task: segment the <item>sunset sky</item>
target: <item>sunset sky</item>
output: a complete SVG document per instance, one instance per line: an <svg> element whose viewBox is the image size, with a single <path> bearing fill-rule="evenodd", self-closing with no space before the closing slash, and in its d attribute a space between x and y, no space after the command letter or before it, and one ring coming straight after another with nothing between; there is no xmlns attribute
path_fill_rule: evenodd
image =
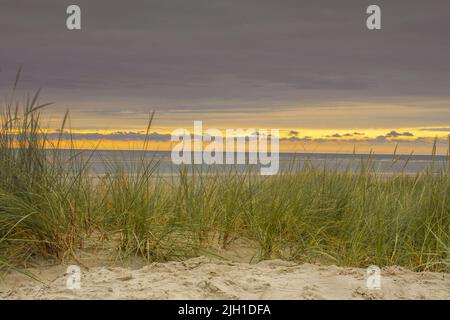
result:
<svg viewBox="0 0 450 320"><path fill-rule="evenodd" d="M282 151L352 152L354 146L358 152L392 152L398 142L400 152L430 153L433 137L439 137L439 152L446 153L450 131L450 0L397 0L393 1L329 0L302 1L298 0L175 0L120 1L106 0L48 1L0 0L0 98L6 98L11 90L18 67L23 64L19 95L43 87L41 102L55 101L44 113L50 131L57 128L66 110L70 110L71 126L76 138L83 147L90 147L102 140L102 148L132 148L141 145L150 110L156 111L151 138L154 149L170 149L170 132L176 128L192 128L194 120L202 120L205 128L278 128L282 134ZM382 30L371 31L366 28L366 7L376 3L382 8ZM70 3L81 6L82 31L66 30L66 8Z"/></svg>

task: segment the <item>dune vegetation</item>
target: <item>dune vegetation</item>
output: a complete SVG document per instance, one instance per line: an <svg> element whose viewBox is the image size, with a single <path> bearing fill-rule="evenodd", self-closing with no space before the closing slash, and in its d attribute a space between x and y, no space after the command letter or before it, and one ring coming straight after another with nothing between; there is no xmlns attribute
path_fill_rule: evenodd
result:
<svg viewBox="0 0 450 320"><path fill-rule="evenodd" d="M4 269L28 266L36 257L57 261L71 258L83 247L86 240L94 238L98 241L113 241L118 255L124 256L137 255L152 261L181 259L207 253L214 246L225 248L240 238L250 239L258 249L254 261L272 258L279 258L301 262L331 263L344 266L397 265L416 270L449 271L450 217L450 170L428 170L412 175L402 173L386 175L372 171L369 159L359 172L306 167L301 170L286 170L275 176L264 177L247 172L207 173L197 172L193 175L183 166L174 180L158 176L158 162L143 158L130 175L127 165L111 162L104 164L108 172L99 178L90 174L90 155L96 151L63 150L57 141L49 142L41 125L40 113L45 104L40 104L38 93L21 104L10 98L2 108L0 135L0 267ZM61 124L64 129L67 115Z"/></svg>

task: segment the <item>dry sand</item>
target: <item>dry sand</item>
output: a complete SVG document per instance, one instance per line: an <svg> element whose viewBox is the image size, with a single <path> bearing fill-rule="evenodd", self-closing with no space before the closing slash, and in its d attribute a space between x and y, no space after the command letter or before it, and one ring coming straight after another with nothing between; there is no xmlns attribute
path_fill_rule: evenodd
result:
<svg viewBox="0 0 450 320"><path fill-rule="evenodd" d="M397 267L388 267L381 270L382 279L381 290L368 290L366 286L366 269L304 264L300 265L280 260L270 260L254 264L216 260L204 257L199 257L180 262L155 263L135 268L126 268L114 266L82 268L81 287L78 291L66 289L66 265L61 265L31 269L45 284L40 283L16 272L10 273L0 281L0 299L446 299L450 299L450 274L424 272L420 273L413 272Z"/></svg>

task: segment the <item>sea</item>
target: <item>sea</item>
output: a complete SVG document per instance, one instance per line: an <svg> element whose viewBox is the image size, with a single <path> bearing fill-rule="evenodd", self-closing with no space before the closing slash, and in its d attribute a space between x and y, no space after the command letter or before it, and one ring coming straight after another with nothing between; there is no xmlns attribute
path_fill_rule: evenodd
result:
<svg viewBox="0 0 450 320"><path fill-rule="evenodd" d="M437 172L444 170L449 170L448 156L438 155L404 155L382 154L355 154L333 153L279 153L279 172L302 170L306 168L329 169L341 171L351 171L356 172L364 170L385 174L393 174L397 173L414 174L426 170ZM256 173L261 171L261 166L267 167L269 165L253 164L216 164L212 165L200 164L177 165L173 163L170 151L136 151L104 150L77 150L75 151L66 151L64 156L70 156L75 152L85 160L89 160L89 169L92 174L103 175L113 169L121 169L131 173L142 169L144 163L148 165L155 174L166 175L176 175L182 170L202 172L221 172L234 171L240 172L247 171Z"/></svg>

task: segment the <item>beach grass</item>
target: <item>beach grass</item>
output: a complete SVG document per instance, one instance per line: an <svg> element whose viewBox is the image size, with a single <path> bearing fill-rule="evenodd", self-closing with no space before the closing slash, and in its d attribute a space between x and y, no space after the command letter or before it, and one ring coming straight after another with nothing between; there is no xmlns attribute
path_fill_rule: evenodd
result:
<svg viewBox="0 0 450 320"><path fill-rule="evenodd" d="M83 153L75 149L62 150L58 143L49 141L41 127L40 111L46 104L39 104L39 92L19 103L12 99L4 105L1 117L0 142L0 268L21 268L39 258L61 261L67 258L74 258L86 239L100 234L103 242L113 238L118 255L125 256L136 255L150 261L181 259L206 253L217 247L225 249L238 239L245 238L254 243L257 253L253 260L279 258L300 262L324 263L358 267L398 265L414 270L449 271L450 217L450 170L425 170L413 175L400 172L387 175L374 171L370 159L364 161L360 171L315 168L307 165L300 170L284 170L275 176L265 177L253 174L249 171L205 172L192 172L182 166L174 179L158 176L158 161L141 158L132 170L122 163L105 159L106 174L96 178L89 173L90 157L95 150ZM67 119L67 114L60 129L62 133Z"/></svg>

